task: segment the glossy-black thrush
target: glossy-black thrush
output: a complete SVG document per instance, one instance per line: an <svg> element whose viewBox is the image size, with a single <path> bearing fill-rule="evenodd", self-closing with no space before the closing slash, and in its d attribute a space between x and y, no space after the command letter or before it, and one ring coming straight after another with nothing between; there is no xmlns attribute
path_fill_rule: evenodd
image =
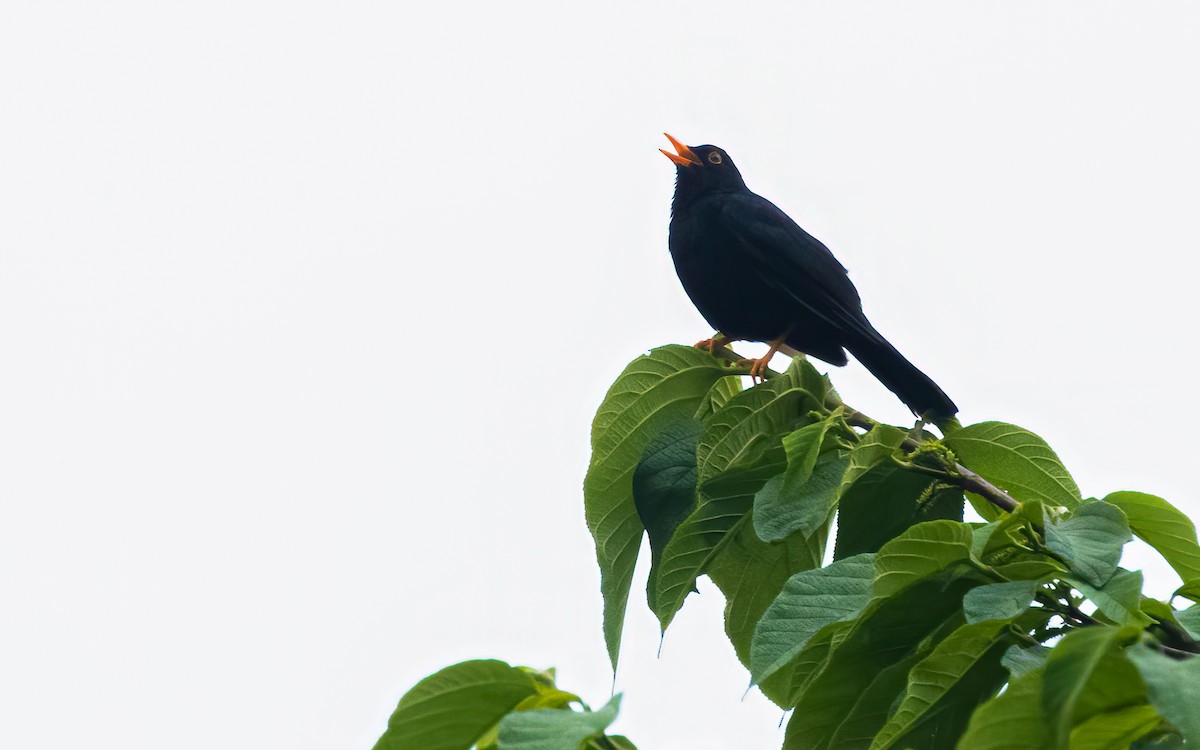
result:
<svg viewBox="0 0 1200 750"><path fill-rule="evenodd" d="M807 353L838 367L847 364L847 350L919 417L935 421L952 417L958 409L951 399L928 377L908 361L873 327L863 312L860 297L847 272L829 250L771 202L749 190L736 166L724 150L712 145L689 147L667 134L677 153L661 150L676 166L676 185L671 212L669 247L678 275L688 296L718 335L697 345L711 349L739 339L769 343L767 356L751 362L751 376L761 376L776 351Z"/></svg>

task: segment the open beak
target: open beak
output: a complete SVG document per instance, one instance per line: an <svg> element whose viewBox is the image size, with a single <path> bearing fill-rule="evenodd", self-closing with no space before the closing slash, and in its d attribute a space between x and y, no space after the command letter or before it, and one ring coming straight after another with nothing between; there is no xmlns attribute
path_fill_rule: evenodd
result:
<svg viewBox="0 0 1200 750"><path fill-rule="evenodd" d="M685 145L669 134L665 133L664 134L674 147L677 153L673 154L664 149L659 149L661 152L677 165L683 167L689 167L693 164L701 164L700 159Z"/></svg>

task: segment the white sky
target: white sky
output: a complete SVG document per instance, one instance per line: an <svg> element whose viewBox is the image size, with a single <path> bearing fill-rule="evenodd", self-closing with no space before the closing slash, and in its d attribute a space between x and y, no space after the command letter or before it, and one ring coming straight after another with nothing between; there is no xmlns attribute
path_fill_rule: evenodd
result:
<svg viewBox="0 0 1200 750"><path fill-rule="evenodd" d="M0 747L25 748L369 748L404 690L440 666L480 655L559 670L562 685L601 705L611 684L600 629L598 577L581 507L590 418L607 386L630 358L656 344L694 341L710 333L679 288L665 247L673 168L658 152L662 132L728 149L750 183L828 244L851 270L873 322L956 399L965 422L1003 418L1039 432L1059 451L1086 494L1140 488L1200 516L1191 425L1197 422L1197 206L1200 202L1200 5L1182 2L932 3L601 3L584 10L567 3L7 3L0 24L0 595ZM757 694L740 699L747 680L720 632L721 596L705 584L670 631L660 660L656 626L634 590L618 689L627 692L618 729L646 748L778 747L780 714ZM882 419L905 421L906 409L855 364L833 375L846 401ZM1176 583L1152 555L1130 554L1160 596Z"/></svg>

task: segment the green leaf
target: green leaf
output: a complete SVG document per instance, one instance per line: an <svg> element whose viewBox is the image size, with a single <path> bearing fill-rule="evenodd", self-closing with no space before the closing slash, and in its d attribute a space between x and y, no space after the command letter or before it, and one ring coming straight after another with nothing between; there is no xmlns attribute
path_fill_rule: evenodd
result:
<svg viewBox="0 0 1200 750"><path fill-rule="evenodd" d="M988 620L1005 619L1014 618L1029 607L1040 585L1039 580L1022 580L984 585L973 589L965 595L963 603L964 612L968 623L977 623Z"/></svg>
<svg viewBox="0 0 1200 750"><path fill-rule="evenodd" d="M521 701L513 710L514 712L538 709L567 709L571 703L583 703L579 696L558 689L554 682L556 673L553 668L542 672L526 667L517 667L533 678L537 692ZM476 741L476 750L498 750L499 722Z"/></svg>
<svg viewBox="0 0 1200 750"><path fill-rule="evenodd" d="M569 711L549 709L541 709L509 714L500 721L499 750L577 750L584 741L603 732L615 719L618 713L621 695L617 693L602 710L593 711Z"/></svg>
<svg viewBox="0 0 1200 750"><path fill-rule="evenodd" d="M1200 605L1193 605L1183 610L1177 611L1175 614L1176 619L1193 638L1200 640Z"/></svg>
<svg viewBox="0 0 1200 750"><path fill-rule="evenodd" d="M886 598L874 598L860 617L852 623L841 642L831 649L825 661L806 681L798 692L793 718L789 723L784 746L790 750L801 748L825 750L860 698L883 670L912 657L914 651L933 646L942 636L962 624L961 597L974 582L953 575L950 570L927 577ZM874 714L881 724L884 717Z"/></svg>
<svg viewBox="0 0 1200 750"><path fill-rule="evenodd" d="M955 453L959 462L982 476L1020 501L1039 500L1053 506L1073 507L1080 502L1081 496L1077 486L1053 450L1036 434L1017 426L999 422L984 422L962 428L945 437L943 443Z"/></svg>
<svg viewBox="0 0 1200 750"><path fill-rule="evenodd" d="M787 459L787 468L782 474L772 478L755 496L754 530L763 541L780 541L798 530L809 536L828 523L836 498L836 492L848 462L836 452L828 452L820 458L827 431L841 420L840 408L823 420L807 425L784 436L781 441Z"/></svg>
<svg viewBox="0 0 1200 750"><path fill-rule="evenodd" d="M760 683L790 663L803 649L818 630L831 623L854 619L870 599L874 572L874 554L863 554L832 563L827 567L800 572L790 577L779 594L766 610L755 628L750 651L750 667L752 682Z"/></svg>
<svg viewBox="0 0 1200 750"><path fill-rule="evenodd" d="M1038 644L1034 644L1026 647L1012 646L1007 650L1001 660L1002 664L1009 672L1013 679L1018 679L1032 672L1039 671L1044 667L1051 649Z"/></svg>
<svg viewBox="0 0 1200 750"><path fill-rule="evenodd" d="M894 746L923 724L942 717L948 712L962 717L956 731L940 728L943 732L950 731L951 737L963 731L974 706L996 693L1006 680L1007 673L1000 660L1008 644L1008 620L992 620L962 626L939 643L930 654L914 666L908 677L907 686L899 707L875 737L870 750L883 750Z"/></svg>
<svg viewBox="0 0 1200 750"><path fill-rule="evenodd" d="M1128 657L1136 666L1145 682L1150 702L1161 716L1175 726L1190 745L1200 744L1200 667L1200 656L1181 659L1171 658L1148 646L1136 646L1127 651Z"/></svg>
<svg viewBox="0 0 1200 750"><path fill-rule="evenodd" d="M972 523L972 544L971 551L973 556L978 559L983 559L984 551L991 536L999 526L997 522L983 523L977 523Z"/></svg>
<svg viewBox="0 0 1200 750"><path fill-rule="evenodd" d="M891 462L892 457L896 455L907 436L904 431L890 425L876 424L870 431L866 433L852 449L849 455L850 462L839 489L839 497L866 473L876 466Z"/></svg>
<svg viewBox="0 0 1200 750"><path fill-rule="evenodd" d="M416 747L425 750L468 750L484 733L523 701L538 694L536 680L526 671L495 660L473 660L459 663L445 668L421 680L401 698L389 721L388 728L375 745L375 750L409 750Z"/></svg>
<svg viewBox="0 0 1200 750"><path fill-rule="evenodd" d="M736 395L718 412L705 422L697 447L698 501L694 510L675 531L663 552L654 586L656 602L653 608L664 631L722 544L747 516L752 506L754 496L770 478L783 470L785 459L781 443L782 437L810 419L809 413L821 406L816 396L804 388L811 381L824 382L806 362L797 358L786 373Z"/></svg>
<svg viewBox="0 0 1200 750"><path fill-rule="evenodd" d="M1059 555L1070 564L1072 572L1093 586L1103 586L1117 569L1123 547L1132 537L1123 512L1115 506L1099 501L1090 501L1080 505L1063 519L1046 524L1045 531L1047 548Z"/></svg>
<svg viewBox="0 0 1200 750"><path fill-rule="evenodd" d="M689 418L670 423L651 441L633 475L632 488L637 513L647 532L651 549L652 561L648 584L648 599L651 604L655 601L654 588L657 570L664 548L676 529L692 510L696 496L696 448L701 429L700 420Z"/></svg>
<svg viewBox="0 0 1200 750"><path fill-rule="evenodd" d="M972 549L977 558L992 568L1002 577L1009 580L1047 580L1067 573L1067 568L1063 563L1043 550L1043 540L1045 521L1045 510L1039 501L1027 501L1012 513L997 521L975 530Z"/></svg>
<svg viewBox="0 0 1200 750"><path fill-rule="evenodd" d="M1045 509L1040 501L1026 501L1012 513L1006 515L1000 520L987 524L984 528L986 535L979 557L984 564L996 566L1003 563L1014 556L1030 550L1036 540L1040 540L1042 530L1045 524ZM976 539L976 547L980 541Z"/></svg>
<svg viewBox="0 0 1200 750"><path fill-rule="evenodd" d="M832 750L860 750L868 745L880 727L887 721L889 712L898 696L903 694L908 675L913 666L922 655L920 651L915 650L899 661L879 671L863 690L835 730L826 747ZM793 736L785 745L785 749L811 747L808 743Z"/></svg>
<svg viewBox="0 0 1200 750"><path fill-rule="evenodd" d="M917 581L959 563L966 563L970 558L972 530L968 524L949 521L932 521L915 526L883 546L875 558L876 577L872 594L878 598L891 596Z"/></svg>
<svg viewBox="0 0 1200 750"><path fill-rule="evenodd" d="M1176 596L1186 597L1194 602L1200 602L1200 582L1190 582L1183 585L1173 593L1173 597Z"/></svg>
<svg viewBox="0 0 1200 750"><path fill-rule="evenodd" d="M1180 576L1185 587L1192 586L1200 587L1200 548L1195 527L1190 519L1164 499L1144 493L1124 491L1112 493L1103 499L1124 511L1132 532L1157 550Z"/></svg>
<svg viewBox="0 0 1200 750"><path fill-rule="evenodd" d="M1088 599L1093 602L1102 613L1118 625L1130 625L1143 627L1151 623L1152 619L1141 611L1141 593L1143 585L1143 577L1141 572L1133 572L1119 568L1103 586L1095 587L1083 580L1070 576L1064 578Z"/></svg>
<svg viewBox="0 0 1200 750"><path fill-rule="evenodd" d="M752 523L743 522L709 565L707 574L726 596L725 629L740 661L748 667L751 656L751 644L757 622L793 574L819 566L823 556L824 531L820 531L809 538L797 533L780 543L764 543L754 534ZM764 685L763 690L773 701L783 697Z"/></svg>
<svg viewBox="0 0 1200 750"><path fill-rule="evenodd" d="M696 419L703 421L721 409L736 395L744 390L741 383L741 376L730 376L718 379L705 396L694 415Z"/></svg>
<svg viewBox="0 0 1200 750"><path fill-rule="evenodd" d="M834 650L845 638L854 624L850 621L840 621L829 624L816 632L786 668L766 679L760 684L765 690L767 685L774 687L784 696L784 701L775 701L785 708L793 708L813 680L822 672Z"/></svg>
<svg viewBox="0 0 1200 750"><path fill-rule="evenodd" d="M1043 706L1057 742L1066 747L1073 726L1099 713L1145 702L1145 689L1134 670L1120 652L1120 645L1137 635L1138 629L1094 626L1074 630L1066 635L1051 651L1045 668Z"/></svg>
<svg viewBox="0 0 1200 750"><path fill-rule="evenodd" d="M782 449L782 437L813 420L809 413L822 407L820 397L805 387L811 366L798 358L785 373L769 381L735 395L721 410L705 421L705 428L698 447L699 480L704 483L734 468L757 466L767 454Z"/></svg>
<svg viewBox="0 0 1200 750"><path fill-rule="evenodd" d="M1070 736L1069 750L1127 750L1134 741L1150 732L1161 723L1161 719L1153 707L1143 704L1131 706L1112 712L1097 714L1073 729Z"/></svg>
<svg viewBox="0 0 1200 750"><path fill-rule="evenodd" d="M1006 691L983 704L971 716L967 729L956 746L960 750L1049 750L1057 746L1053 743L1051 731L1042 708L1043 699L1043 676L1040 671L1034 671L1010 682Z"/></svg>
<svg viewBox="0 0 1200 750"><path fill-rule="evenodd" d="M822 448L825 435L836 419L832 416L800 428L784 436L781 441L787 458L788 468L784 475L786 481L792 490L798 489L807 482L815 467Z"/></svg>
<svg viewBox="0 0 1200 750"><path fill-rule="evenodd" d="M754 529L759 538L767 542L779 541L796 532L810 536L829 522L836 499L837 490L848 463L847 457L831 452L823 456L803 484L796 486L788 483L789 472L772 477L754 497Z"/></svg>
<svg viewBox="0 0 1200 750"><path fill-rule="evenodd" d="M691 347L669 346L656 349L630 363L610 388L592 423L592 457L584 484L586 519L595 543L604 601L604 635L614 670L619 654L624 616L643 529L633 498L632 476L647 447L665 426L694 415L715 383L729 374L725 366L709 355Z"/></svg>
<svg viewBox="0 0 1200 750"><path fill-rule="evenodd" d="M834 554L835 560L863 552L876 552L887 542L919 523L934 520L962 521L965 501L961 490L920 472L904 468L890 461L875 466L860 474L852 484L843 487L838 504L838 528Z"/></svg>

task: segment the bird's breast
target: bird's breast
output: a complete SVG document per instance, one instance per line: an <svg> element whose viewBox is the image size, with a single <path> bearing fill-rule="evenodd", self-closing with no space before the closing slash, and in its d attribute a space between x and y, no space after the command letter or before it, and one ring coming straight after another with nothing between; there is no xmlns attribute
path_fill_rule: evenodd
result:
<svg viewBox="0 0 1200 750"><path fill-rule="evenodd" d="M769 340L779 336L788 325L786 310L792 306L775 287L767 282L725 220L719 204L709 201L673 215L670 226L669 247L676 270L685 291L699 311L713 328L735 338Z"/></svg>

